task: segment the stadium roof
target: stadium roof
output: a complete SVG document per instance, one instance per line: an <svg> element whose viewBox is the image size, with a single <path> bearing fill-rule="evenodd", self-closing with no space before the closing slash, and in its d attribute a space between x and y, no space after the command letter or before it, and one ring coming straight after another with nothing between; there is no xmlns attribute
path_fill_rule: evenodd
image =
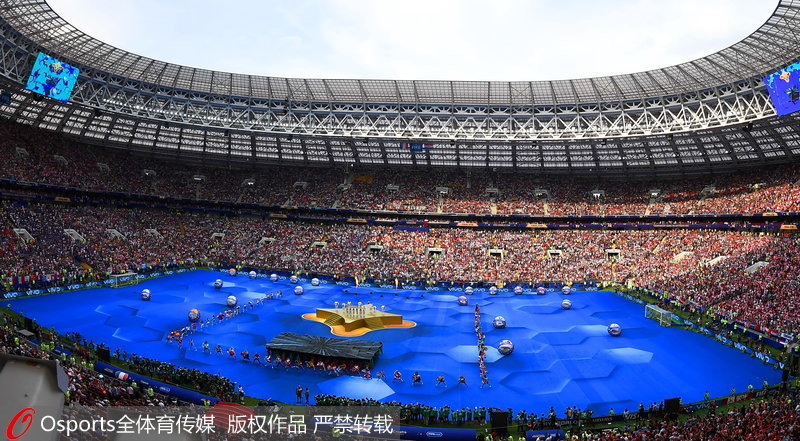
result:
<svg viewBox="0 0 800 441"><path fill-rule="evenodd" d="M780 0L772 16L757 30L739 42L706 57L670 67L631 74L573 80L514 82L371 80L336 80L270 77L227 73L182 66L137 55L97 40L64 21L44 0L22 1L0 0L0 37L2 41L1 75L17 95L10 105L0 107L0 113L51 130L61 131L97 143L115 144L134 149L180 150L189 154L227 155L231 159L343 164L417 164L455 166L523 167L545 169L682 168L693 165L736 164L749 161L792 160L797 153L797 140L782 134L796 122L792 116L778 121L760 78L796 60L800 50L800 0ZM44 51L83 69L70 103L42 101L22 89L37 51ZM429 143L434 147L421 154L409 154L405 142ZM737 126L756 127L757 136L730 129Z"/></svg>
<svg viewBox="0 0 800 441"><path fill-rule="evenodd" d="M797 56L799 43L796 36L798 25L798 6L794 0L782 0L767 22L745 39L714 54L678 65L649 71L615 76L555 81L527 81L523 82L363 80L284 78L228 73L177 65L141 56L107 44L88 35L63 20L44 0L23 2L3 0L3 18L18 31L62 57L119 76L174 88L206 93L278 100L329 102L428 104L494 104L499 105L522 104L570 104L621 101L664 96L705 89L761 75L774 70Z"/></svg>

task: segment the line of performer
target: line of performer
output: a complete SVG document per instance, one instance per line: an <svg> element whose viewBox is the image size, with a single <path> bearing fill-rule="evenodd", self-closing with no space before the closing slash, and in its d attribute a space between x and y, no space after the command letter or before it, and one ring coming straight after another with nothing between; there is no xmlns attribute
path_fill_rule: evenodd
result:
<svg viewBox="0 0 800 441"><path fill-rule="evenodd" d="M487 347L485 344L485 335L482 329L480 317L480 306L476 304L475 309L475 314L474 327L476 335L478 339L478 362L480 371L481 385L481 389L485 386L491 387L488 377L488 371L485 364L485 358Z"/></svg>

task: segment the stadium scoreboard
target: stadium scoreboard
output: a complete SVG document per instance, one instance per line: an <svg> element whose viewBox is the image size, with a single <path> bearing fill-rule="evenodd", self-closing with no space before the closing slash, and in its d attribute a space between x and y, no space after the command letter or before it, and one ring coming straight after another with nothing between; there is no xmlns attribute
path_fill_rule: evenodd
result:
<svg viewBox="0 0 800 441"><path fill-rule="evenodd" d="M69 100L80 72L79 68L72 66L49 55L39 52L30 74L25 88L34 92L57 100L65 102Z"/></svg>

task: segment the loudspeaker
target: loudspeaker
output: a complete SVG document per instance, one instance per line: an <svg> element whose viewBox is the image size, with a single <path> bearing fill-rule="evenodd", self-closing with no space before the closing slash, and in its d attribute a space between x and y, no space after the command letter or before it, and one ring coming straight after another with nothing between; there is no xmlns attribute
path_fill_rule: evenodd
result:
<svg viewBox="0 0 800 441"><path fill-rule="evenodd" d="M785 368L784 370L783 368L781 379L782 382L787 382L789 379L790 374L789 369Z"/></svg>
<svg viewBox="0 0 800 441"><path fill-rule="evenodd" d="M675 413L679 412L680 408L680 398L669 398L671 399L666 399L664 400L664 404L665 412L668 413Z"/></svg>
<svg viewBox="0 0 800 441"><path fill-rule="evenodd" d="M504 438L508 436L508 412L498 412L493 411L490 412L491 428L492 432L497 433L500 437L504 437Z"/></svg>
<svg viewBox="0 0 800 441"><path fill-rule="evenodd" d="M34 331L34 324L32 319L27 317L24 317L24 328L32 332Z"/></svg>
<svg viewBox="0 0 800 441"><path fill-rule="evenodd" d="M99 348L97 349L96 350L96 354L98 358L102 361L106 362L110 362L110 352L109 348Z"/></svg>

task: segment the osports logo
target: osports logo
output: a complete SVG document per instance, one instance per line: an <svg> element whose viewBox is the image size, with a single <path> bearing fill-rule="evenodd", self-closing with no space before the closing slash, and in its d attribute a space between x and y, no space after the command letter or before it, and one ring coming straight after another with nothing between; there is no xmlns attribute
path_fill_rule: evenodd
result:
<svg viewBox="0 0 800 441"><path fill-rule="evenodd" d="M33 422L34 416L37 412L32 408L25 408L12 418L7 428L6 433L7 439L14 440L21 438L30 428ZM15 429L18 424L25 427L19 433L15 435Z"/></svg>

